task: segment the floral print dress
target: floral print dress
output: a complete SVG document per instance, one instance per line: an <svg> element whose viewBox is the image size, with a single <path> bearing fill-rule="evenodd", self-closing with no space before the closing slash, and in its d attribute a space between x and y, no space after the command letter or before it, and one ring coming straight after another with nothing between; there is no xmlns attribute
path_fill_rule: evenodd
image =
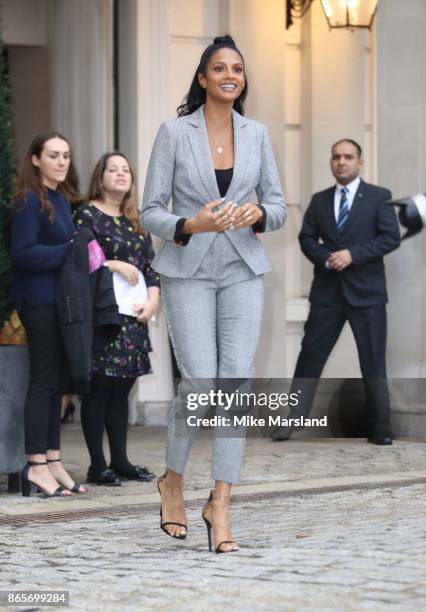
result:
<svg viewBox="0 0 426 612"><path fill-rule="evenodd" d="M106 259L124 261L135 266L143 273L147 287L160 286L159 276L151 267L151 262L154 255L150 234L139 234L134 230L130 221L124 216L112 216L104 213L91 203L79 205L74 216L76 228L87 227L92 231L104 252ZM111 377L136 377L152 372L148 353L152 350L148 333L148 327L146 323L138 322L135 317L120 314L121 330L113 341L106 344L99 344L99 340L95 336L92 360L93 374L99 374Z"/></svg>

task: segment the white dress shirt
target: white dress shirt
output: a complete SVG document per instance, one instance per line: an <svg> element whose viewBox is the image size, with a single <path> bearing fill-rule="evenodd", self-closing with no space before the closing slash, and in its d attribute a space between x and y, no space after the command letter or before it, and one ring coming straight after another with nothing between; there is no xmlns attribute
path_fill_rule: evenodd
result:
<svg viewBox="0 0 426 612"><path fill-rule="evenodd" d="M346 194L348 206L348 211L350 211L357 190L361 180L359 176L346 186L348 190L347 194ZM339 215L340 204L342 196L341 190L345 187L338 183L336 185L334 199L334 211L336 223L337 223ZM328 270L330 267L327 260L324 265Z"/></svg>
<svg viewBox="0 0 426 612"><path fill-rule="evenodd" d="M348 206L348 212L351 209L355 195L361 181L359 176L346 186L348 190L347 194L346 194ZM342 194L341 191L344 186L338 183L336 185L334 200L334 209L336 224L339 216L339 211Z"/></svg>

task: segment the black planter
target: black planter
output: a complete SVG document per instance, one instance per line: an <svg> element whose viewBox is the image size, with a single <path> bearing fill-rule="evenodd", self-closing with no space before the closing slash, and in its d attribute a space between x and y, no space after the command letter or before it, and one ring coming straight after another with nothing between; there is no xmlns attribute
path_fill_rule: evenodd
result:
<svg viewBox="0 0 426 612"><path fill-rule="evenodd" d="M357 438L369 438L372 434L371 427L371 423L368 416L368 410L366 404L364 384L362 379L345 379L335 392L330 400L328 416L330 427L334 437Z"/></svg>
<svg viewBox="0 0 426 612"><path fill-rule="evenodd" d="M28 350L27 346L0 345L0 472L12 474L21 470L25 463L24 442L24 405L29 375Z"/></svg>

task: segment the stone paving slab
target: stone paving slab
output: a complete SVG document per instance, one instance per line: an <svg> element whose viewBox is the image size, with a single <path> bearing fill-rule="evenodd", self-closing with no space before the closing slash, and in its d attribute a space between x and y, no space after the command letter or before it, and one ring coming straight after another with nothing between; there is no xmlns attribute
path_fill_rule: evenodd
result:
<svg viewBox="0 0 426 612"><path fill-rule="evenodd" d="M360 476L350 476L299 481L295 482L261 483L255 485L241 484L234 488L233 498L243 501L253 497L260 498L272 498L278 495L285 496L306 493L320 493L358 489L386 487L407 486L414 484L426 483L426 470L424 471L412 471L389 474L379 474ZM51 515L55 517L62 513L69 515L73 514L77 516L82 512L101 513L107 516L110 509L138 509L157 503L159 498L156 484L144 485L144 490L133 488L133 494L125 494L107 499L90 499L90 495L84 496L76 502L69 497L58 500L44 500L40 497L24 500L26 503L20 504L20 496L10 496L14 507L8 507L6 503L0 511L0 522L7 523L7 518L21 517L21 519L36 520L37 515L45 517ZM185 499L188 504L193 504L208 497L210 489L185 490ZM38 500L46 502L43 506ZM147 485L152 492L147 492ZM33 505L37 498L37 506Z"/></svg>
<svg viewBox="0 0 426 612"><path fill-rule="evenodd" d="M235 487L235 492L252 492L274 490L289 490L293 487L306 488L332 486L336 483L377 482L384 482L387 477L397 480L412 471L412 478L422 478L426 469L426 444L421 441L397 440L392 446L378 447L359 439L299 439L278 443L262 438L248 438L240 486ZM39 512L60 511L66 503L67 509L90 508L156 501L156 483L125 482L122 487L104 487L90 486L90 496L75 495L70 499L44 499L40 497L24 498L6 493L6 479L0 475L0 514L32 513L36 507ZM129 457L133 462L148 465L159 475L164 472L165 428L130 427L129 432ZM202 432L193 447L187 469L185 487L187 499L196 499L204 496L213 483L209 478L211 466L209 432ZM62 452L65 464L76 480L84 483L88 465L88 456L79 426L75 424L64 428L62 435Z"/></svg>

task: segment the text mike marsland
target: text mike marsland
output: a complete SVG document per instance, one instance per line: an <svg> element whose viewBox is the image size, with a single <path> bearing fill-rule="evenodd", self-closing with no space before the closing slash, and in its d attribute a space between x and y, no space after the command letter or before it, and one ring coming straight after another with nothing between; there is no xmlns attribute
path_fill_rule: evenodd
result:
<svg viewBox="0 0 426 612"><path fill-rule="evenodd" d="M217 415L210 417L198 417L194 414L186 418L187 426L194 427L267 427L292 427L296 428L309 427L327 427L327 416L319 418L308 418L303 416L295 418L280 417L279 415L269 415L267 419L255 417L251 415L242 415L240 416L234 415L230 417Z"/></svg>

